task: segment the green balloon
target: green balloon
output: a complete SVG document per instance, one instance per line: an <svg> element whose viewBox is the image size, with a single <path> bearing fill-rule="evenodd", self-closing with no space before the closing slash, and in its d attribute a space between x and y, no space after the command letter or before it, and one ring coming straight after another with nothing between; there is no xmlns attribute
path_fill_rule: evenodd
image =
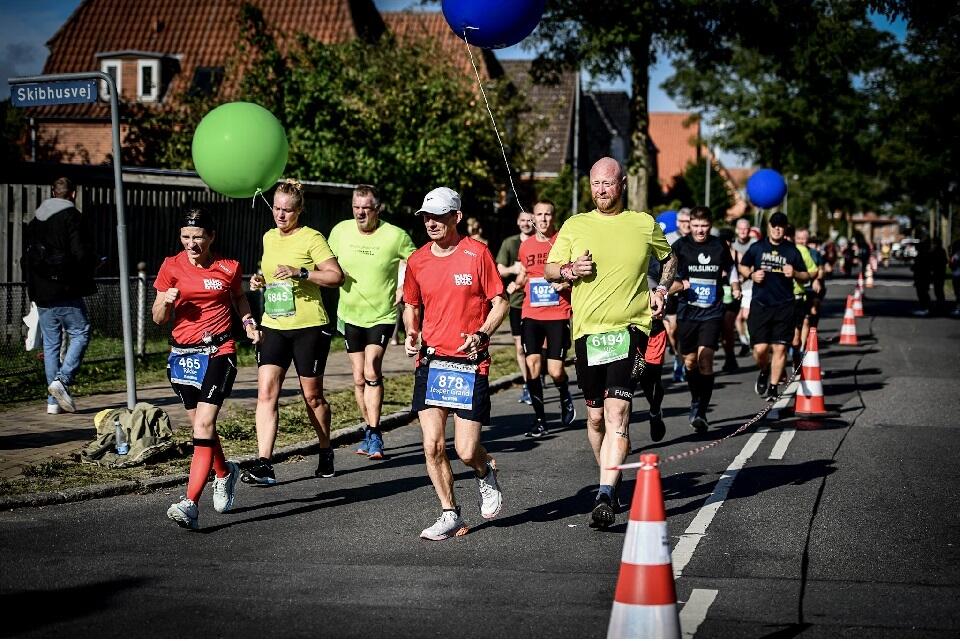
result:
<svg viewBox="0 0 960 641"><path fill-rule="evenodd" d="M270 111L256 104L244 102L233 102L219 106L206 114L195 131L192 143L192 156L195 168L204 182L213 190L232 198L249 198L259 191L266 191L273 187L284 171L288 156L288 142L282 125Z"/></svg>

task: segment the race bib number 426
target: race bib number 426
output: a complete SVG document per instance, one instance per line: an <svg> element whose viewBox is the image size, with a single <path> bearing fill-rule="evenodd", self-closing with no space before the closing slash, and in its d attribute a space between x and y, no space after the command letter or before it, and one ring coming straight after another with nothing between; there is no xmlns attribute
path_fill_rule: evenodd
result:
<svg viewBox="0 0 960 641"><path fill-rule="evenodd" d="M624 359L628 356L630 340L628 329L623 329L602 333L586 335L587 363L590 366L602 365Z"/></svg>

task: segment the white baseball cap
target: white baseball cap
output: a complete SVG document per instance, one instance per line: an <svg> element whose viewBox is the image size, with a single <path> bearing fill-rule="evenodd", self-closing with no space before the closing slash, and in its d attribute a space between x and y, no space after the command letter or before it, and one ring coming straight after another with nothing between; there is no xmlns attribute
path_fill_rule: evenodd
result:
<svg viewBox="0 0 960 641"><path fill-rule="evenodd" d="M438 215L444 215L451 212L459 211L461 206L461 200L458 193L447 187L439 187L430 191L425 197L421 208L416 214L427 213Z"/></svg>

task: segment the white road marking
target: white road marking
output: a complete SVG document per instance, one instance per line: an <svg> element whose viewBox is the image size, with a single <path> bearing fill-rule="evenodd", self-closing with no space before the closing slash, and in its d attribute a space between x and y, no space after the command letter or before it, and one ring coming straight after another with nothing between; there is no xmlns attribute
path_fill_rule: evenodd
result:
<svg viewBox="0 0 960 641"><path fill-rule="evenodd" d="M782 460L786 451L796 432L796 429L785 429L780 435L769 455L769 459Z"/></svg>
<svg viewBox="0 0 960 641"><path fill-rule="evenodd" d="M768 430L764 429L752 435L734 460L722 474L713 491L679 540L672 553L674 578L679 578L684 568L690 561L699 542L705 535L706 531L725 499L738 473L755 452L766 435Z"/></svg>
<svg viewBox="0 0 960 641"><path fill-rule="evenodd" d="M689 599L681 610L679 614L680 625L683 639L692 639L705 619L708 611L718 594L718 590L700 589L693 589Z"/></svg>

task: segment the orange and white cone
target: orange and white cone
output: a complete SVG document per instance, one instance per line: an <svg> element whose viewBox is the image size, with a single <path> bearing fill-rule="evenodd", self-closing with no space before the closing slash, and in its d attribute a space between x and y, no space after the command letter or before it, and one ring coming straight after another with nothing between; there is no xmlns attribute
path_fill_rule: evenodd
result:
<svg viewBox="0 0 960 641"><path fill-rule="evenodd" d="M866 288L874 288L874 270L871 265L867 265L866 278L865 284Z"/></svg>
<svg viewBox="0 0 960 641"><path fill-rule="evenodd" d="M856 322L853 308L854 300L854 296L848 295L846 308L844 314L839 339L839 345L858 346Z"/></svg>
<svg viewBox="0 0 960 641"><path fill-rule="evenodd" d="M676 594L667 531L665 510L659 468L659 457L655 454L642 454L626 532L614 602L608 628L607 638L641 638L680 639L680 630Z"/></svg>
<svg viewBox="0 0 960 641"><path fill-rule="evenodd" d="M853 309L855 318L859 318L864 316L863 305L862 301L863 299L863 294L861 289L858 288L854 290L853 299Z"/></svg>
<svg viewBox="0 0 960 641"><path fill-rule="evenodd" d="M815 327L810 327L807 343L807 348L804 354L801 369L801 379L795 397L794 415L804 417L825 416L829 414L826 409L825 405L818 349L817 331Z"/></svg>
<svg viewBox="0 0 960 641"><path fill-rule="evenodd" d="M861 270L861 271L858 275L857 288L861 290L864 288L864 277L863 270Z"/></svg>

